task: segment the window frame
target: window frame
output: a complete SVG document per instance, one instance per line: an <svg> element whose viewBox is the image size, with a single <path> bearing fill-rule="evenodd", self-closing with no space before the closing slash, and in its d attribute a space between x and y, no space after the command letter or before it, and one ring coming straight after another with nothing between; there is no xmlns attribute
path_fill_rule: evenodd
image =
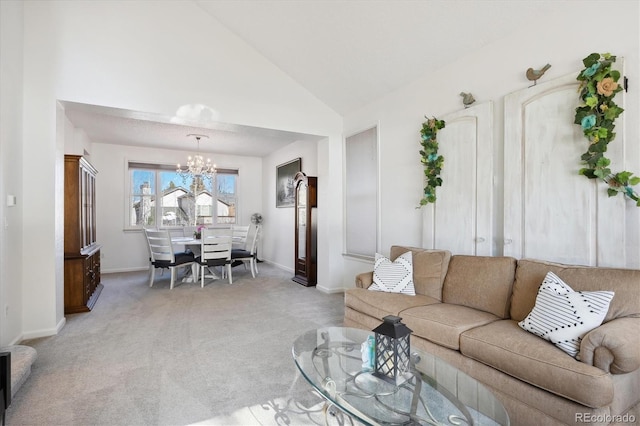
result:
<svg viewBox="0 0 640 426"><path fill-rule="evenodd" d="M378 123L353 132L344 137L343 142L343 174L344 178L343 185L343 223L345 228L343 243L343 256L358 260L371 261L375 259L375 254L380 251L381 226L380 219L380 127ZM374 169L375 176L370 176L366 180L375 186L375 195L369 200L370 208L368 211L375 211L375 217L369 231L374 234L375 246L372 253L360 253L353 251L349 244L350 226L351 221L349 218L350 204L349 199L350 188L349 175L349 159L347 146L351 138L356 138L368 132L373 132L370 142L372 143L372 154L376 157L370 162L370 166ZM359 158L357 160L351 159L357 164L361 164L363 159ZM357 225L359 230L363 223L360 221ZM361 211L357 206L352 208L356 211ZM356 231L355 234L362 235L361 233Z"/></svg>
<svg viewBox="0 0 640 426"><path fill-rule="evenodd" d="M163 211L162 204L157 203L162 197L162 181L161 177L163 172L175 173L176 165L139 161L125 160L124 228L126 230L141 230L146 226L161 229L181 229L187 226L193 226L192 223L185 224L163 225ZM238 217L238 206L239 198L238 189L239 169L233 169L217 168L217 175L234 175L232 193L220 195L217 176L211 186L211 205L195 205L197 209L209 208L211 213L211 223L206 225L220 225L237 223ZM133 224L131 218L136 198L145 196L135 192L133 186L133 173L137 170L146 170L153 173L155 184L149 196L155 205L153 217L153 224ZM227 201L233 201L229 205L233 206L234 214L227 216L219 216L218 200ZM188 191L183 195L193 199L193 192L186 186L179 186ZM234 218L220 223L218 217ZM203 193L198 193L199 198Z"/></svg>

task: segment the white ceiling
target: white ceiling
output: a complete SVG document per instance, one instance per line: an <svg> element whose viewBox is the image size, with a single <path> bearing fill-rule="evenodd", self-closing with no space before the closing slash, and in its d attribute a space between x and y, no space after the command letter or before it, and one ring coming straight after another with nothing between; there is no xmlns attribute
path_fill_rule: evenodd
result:
<svg viewBox="0 0 640 426"><path fill-rule="evenodd" d="M338 113L345 114L413 81L425 74L510 34L523 25L544 16L552 8L555 1L491 0L258 0L250 1L224 0L194 0L198 5Z"/></svg>
<svg viewBox="0 0 640 426"><path fill-rule="evenodd" d="M346 114L413 81L419 77L514 32L520 26L550 12L555 0L350 0L193 0L207 13L241 38L336 112ZM318 136L213 122L204 129L190 126L188 121L176 122L167 118L143 113L67 102L63 102L69 119L77 127L82 127L93 141L117 144L184 149L189 132L210 135L210 142L201 142L201 150L231 154L264 156L297 140L320 140Z"/></svg>

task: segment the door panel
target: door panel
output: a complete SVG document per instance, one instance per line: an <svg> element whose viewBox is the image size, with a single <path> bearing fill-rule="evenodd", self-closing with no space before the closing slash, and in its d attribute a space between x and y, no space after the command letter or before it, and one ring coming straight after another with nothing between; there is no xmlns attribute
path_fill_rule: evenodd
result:
<svg viewBox="0 0 640 426"><path fill-rule="evenodd" d="M518 258L535 258L565 263L598 266L625 266L631 264L625 258L626 234L624 230L627 209L623 197L609 198L603 183L587 179L577 173L582 166L580 158L589 146L579 126L573 123L578 100L575 73L506 96L504 112L505 122L504 147L505 173L504 200L504 254ZM616 164L623 166L624 141L623 122L622 117L616 120L617 137L611 144L607 156ZM622 91L615 100L620 104L624 103Z"/></svg>
<svg viewBox="0 0 640 426"><path fill-rule="evenodd" d="M445 159L441 176L443 180L442 186L437 189L437 201L433 204L424 206L423 239L423 246L427 248L450 250L453 254L493 255L492 234L493 131L493 105L489 102L476 105L469 108L443 117L446 125L438 134L439 152Z"/></svg>

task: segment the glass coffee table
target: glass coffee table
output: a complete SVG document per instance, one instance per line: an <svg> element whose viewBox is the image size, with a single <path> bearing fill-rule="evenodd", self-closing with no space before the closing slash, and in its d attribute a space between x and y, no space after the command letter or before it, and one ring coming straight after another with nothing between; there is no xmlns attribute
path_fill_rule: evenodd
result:
<svg viewBox="0 0 640 426"><path fill-rule="evenodd" d="M509 419L505 409L492 393L479 382L435 356L420 350L411 349L412 369L409 380L398 386L377 378L362 368L361 345L373 333L360 329L337 327L329 327L310 331L296 339L292 349L294 360L302 375L328 402L327 408L333 405L360 422L371 425L509 425Z"/></svg>

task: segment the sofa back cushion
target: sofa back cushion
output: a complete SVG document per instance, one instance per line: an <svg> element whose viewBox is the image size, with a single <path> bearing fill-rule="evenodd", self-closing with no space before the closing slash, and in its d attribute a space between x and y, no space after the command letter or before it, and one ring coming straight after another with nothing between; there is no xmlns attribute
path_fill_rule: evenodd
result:
<svg viewBox="0 0 640 426"><path fill-rule="evenodd" d="M454 255L451 259L443 288L443 302L456 304L474 308L486 312L491 313L503 319L508 318L511 294L517 262L516 258L508 257L497 257Z"/></svg>
<svg viewBox="0 0 640 426"><path fill-rule="evenodd" d="M401 246L392 246L390 250L390 260L393 261L399 256L411 250L413 257L413 280L416 294L426 295L442 302L442 289L443 283L451 257L451 253L446 250L432 250L421 248Z"/></svg>
<svg viewBox="0 0 640 426"><path fill-rule="evenodd" d="M534 307L538 289L549 270L554 273L570 286L575 291L611 291L615 293L604 322L620 317L640 317L640 299L637 294L640 287L640 270L621 269L598 267L576 266L530 259L520 259L518 263L512 297L510 315L513 320L520 321L524 319Z"/></svg>

